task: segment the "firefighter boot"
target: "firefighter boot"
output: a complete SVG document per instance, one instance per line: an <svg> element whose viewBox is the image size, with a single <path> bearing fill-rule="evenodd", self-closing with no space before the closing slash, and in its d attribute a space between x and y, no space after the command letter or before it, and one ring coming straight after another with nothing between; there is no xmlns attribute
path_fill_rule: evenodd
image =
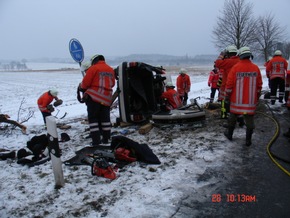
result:
<svg viewBox="0 0 290 218"><path fill-rule="evenodd" d="M234 130L234 128L232 127L228 127L227 131L224 132L224 134L231 142L233 134Z"/></svg>
<svg viewBox="0 0 290 218"><path fill-rule="evenodd" d="M290 129L289 127L288 132L283 133L283 136L290 138Z"/></svg>
<svg viewBox="0 0 290 218"><path fill-rule="evenodd" d="M90 133L90 135L92 139L92 146L98 146L101 142L100 136L100 132L98 131L94 131Z"/></svg>
<svg viewBox="0 0 290 218"><path fill-rule="evenodd" d="M252 144L251 140L253 132L253 129L247 129L246 132L246 146L250 146Z"/></svg>

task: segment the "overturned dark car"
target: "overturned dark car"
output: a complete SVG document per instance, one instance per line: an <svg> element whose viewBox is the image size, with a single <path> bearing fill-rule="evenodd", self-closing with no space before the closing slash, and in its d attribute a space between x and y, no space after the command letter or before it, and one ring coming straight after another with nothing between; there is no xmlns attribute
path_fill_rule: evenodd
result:
<svg viewBox="0 0 290 218"><path fill-rule="evenodd" d="M161 95L164 91L167 78L165 69L161 67L153 66L140 62L122 62L115 70L117 81L117 88L119 108L120 120L121 122L132 123L139 123L150 120L154 121L154 123L166 123L171 124L186 123L204 120L205 118L205 113L199 106L196 99L191 99L191 104L171 111L165 111L161 110L162 102Z"/></svg>

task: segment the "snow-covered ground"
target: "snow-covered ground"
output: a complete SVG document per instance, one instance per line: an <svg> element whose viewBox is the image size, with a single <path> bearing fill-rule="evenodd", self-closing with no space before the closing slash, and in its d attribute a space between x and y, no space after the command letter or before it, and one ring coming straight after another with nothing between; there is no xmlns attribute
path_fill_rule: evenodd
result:
<svg viewBox="0 0 290 218"><path fill-rule="evenodd" d="M128 165L117 173L118 178L112 181L107 179L91 175L91 170L89 166L63 166L65 182L64 187L58 190L54 190L54 178L50 162L30 168L17 164L16 160L10 159L0 162L1 169L0 178L0 217L115 217L140 217L144 218L159 217L189 217L179 213L180 202L189 197L194 197L199 204L212 201L212 196L216 191L221 181L216 178L210 179L203 178L211 171L217 171L224 168L227 161L239 151L234 146L227 146L228 142L223 135L218 133L209 124L207 129L200 128L188 130L182 130L175 128L165 131L154 127L148 134L140 135L135 129L128 137L140 143L147 143L161 161L161 165L146 165L138 162ZM66 111L68 116L56 122L67 122L75 118L86 117L86 105L78 103L75 90L82 78L80 71L68 71L64 72L60 71L54 72L0 72L1 95L0 112L4 114L9 114L12 119L21 121L31 110L34 114L32 118L24 123L27 127L27 135L23 135L19 129L0 132L0 149L18 150L26 146L26 142L35 135L45 133L41 114L38 110L36 102L41 94L53 87L59 90L59 96L64 102L53 114L60 118ZM77 121L69 124L73 127L65 132L71 136L71 141L60 144L63 153L62 160L66 160L73 156L75 151L90 144L90 140L83 137L87 126ZM203 104L207 102L210 92L207 82L209 72L206 68L202 73L189 70L192 86L189 98L201 97L198 103ZM111 114L111 121L115 122L118 112L116 108ZM176 80L177 72L168 72L171 76L174 84ZM191 208L190 214L194 217L198 212L198 208ZM264 87L268 86L263 69ZM37 69L44 68L37 65ZM56 66L50 66L52 70ZM33 69L32 64L28 67ZM59 134L64 131L58 130ZM222 178L226 180L231 178Z"/></svg>

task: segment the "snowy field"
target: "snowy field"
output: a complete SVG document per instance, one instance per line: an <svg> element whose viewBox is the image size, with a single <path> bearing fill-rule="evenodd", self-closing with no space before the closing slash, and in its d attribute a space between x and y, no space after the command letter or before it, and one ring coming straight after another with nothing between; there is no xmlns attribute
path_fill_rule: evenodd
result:
<svg viewBox="0 0 290 218"><path fill-rule="evenodd" d="M10 159L0 162L1 169L0 180L0 217L115 217L140 217L144 218L161 217L196 217L200 212L197 207L188 206L187 210L180 210L180 202L190 197L199 205L212 201L212 196L218 189L222 182L218 176L211 179L204 178L210 171L219 172L240 151L236 148L230 145L223 135L213 129L208 122L208 129L199 128L191 130L182 130L173 128L168 131L155 128L145 135L140 135L133 126L132 133L128 137L140 143L147 143L161 161L161 165L146 165L138 162L129 165L117 173L118 178L112 181L107 179L91 175L91 170L89 166L63 166L65 184L63 188L55 191L51 162L30 168L17 164L16 160ZM76 118L86 118L86 106L78 102L76 96L76 88L83 78L78 70L65 72L59 71L54 72L0 72L1 95L0 110L1 114L9 114L13 120L22 120L29 111L33 111L33 117L24 123L27 127L27 135L23 135L19 129L0 132L0 149L17 150L26 146L26 142L36 135L46 133L43 127L43 120L36 103L39 96L46 91L53 87L59 90L59 96L64 102L53 114L60 118L66 111L67 115L64 119L57 119L57 122L68 122ZM62 151L62 160L66 160L74 156L74 152L90 144L90 140L83 137L87 125L76 122L69 123L73 127L65 132L71 136L71 141L60 144ZM201 72L189 70L192 86L189 98L201 97L198 102L202 105L208 102L210 91L207 82L210 66ZM51 66L28 65L30 69L56 68ZM116 108L111 114L111 120L113 124L118 116L118 112ZM179 72L168 72L174 84ZM264 80L264 87L267 86L265 71L261 67ZM62 70L64 66L56 66ZM226 181L231 178L221 178ZM114 127L112 131L119 130ZM240 134L244 137L244 131ZM64 131L58 130L59 134Z"/></svg>

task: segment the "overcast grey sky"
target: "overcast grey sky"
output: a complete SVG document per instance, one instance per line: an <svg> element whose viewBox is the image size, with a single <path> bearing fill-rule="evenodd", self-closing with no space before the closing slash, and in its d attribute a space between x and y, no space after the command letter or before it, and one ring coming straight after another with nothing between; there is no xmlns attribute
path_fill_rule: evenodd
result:
<svg viewBox="0 0 290 218"><path fill-rule="evenodd" d="M224 0L0 0L0 59L12 59L54 57L70 57L68 43L71 38L77 38L84 48L86 58L96 53L108 56L136 54L153 54L185 55L194 56L198 54L214 54L218 52L212 41L211 34L217 18L224 6ZM253 10L256 16L271 12L282 26L287 26L287 32L290 42L290 0L246 0L254 4Z"/></svg>

